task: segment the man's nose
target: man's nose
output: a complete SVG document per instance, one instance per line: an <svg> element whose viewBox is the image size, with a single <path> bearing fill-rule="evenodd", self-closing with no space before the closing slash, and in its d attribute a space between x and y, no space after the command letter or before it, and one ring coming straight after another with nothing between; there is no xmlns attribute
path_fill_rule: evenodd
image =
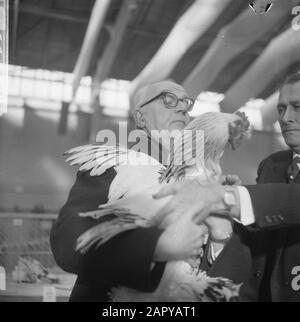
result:
<svg viewBox="0 0 300 322"><path fill-rule="evenodd" d="M286 110L282 118L282 121L287 122L292 122L294 121L295 113L294 108L293 110L292 106L288 106L286 109Z"/></svg>
<svg viewBox="0 0 300 322"><path fill-rule="evenodd" d="M186 105L183 101L179 100L178 103L177 107L176 105L176 110L177 112L181 112L185 114L186 112L187 114L188 110L187 103Z"/></svg>

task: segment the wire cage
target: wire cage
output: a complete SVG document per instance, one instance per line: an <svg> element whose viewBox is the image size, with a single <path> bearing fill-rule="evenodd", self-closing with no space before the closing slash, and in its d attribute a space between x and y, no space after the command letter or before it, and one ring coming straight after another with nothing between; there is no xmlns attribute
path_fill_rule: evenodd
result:
<svg viewBox="0 0 300 322"><path fill-rule="evenodd" d="M4 267L8 274L12 273L20 258L23 257L29 257L39 261L43 266L51 269L56 266L50 247L50 242L49 240L51 227L57 216L56 214L44 214L22 213L0 213L0 266Z"/></svg>

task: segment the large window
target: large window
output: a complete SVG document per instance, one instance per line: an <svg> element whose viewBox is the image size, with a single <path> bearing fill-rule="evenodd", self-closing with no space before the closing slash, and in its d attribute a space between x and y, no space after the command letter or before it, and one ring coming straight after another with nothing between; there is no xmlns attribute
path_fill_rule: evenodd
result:
<svg viewBox="0 0 300 322"><path fill-rule="evenodd" d="M23 105L25 103L33 108L60 110L62 101L70 102L72 95L72 84L73 74L67 73L44 70L35 70L24 67L9 65L9 77L8 88L9 100L11 105ZM78 105L79 103L81 109L88 109L90 101L90 93L91 77L83 77L76 98ZM75 106L71 106L71 110L75 111L78 108Z"/></svg>
<svg viewBox="0 0 300 322"><path fill-rule="evenodd" d="M33 108L42 109L61 110L61 102L70 102L72 97L72 86L73 74L67 73L44 70L35 70L24 67L9 65L9 84L8 89L10 106L22 106L25 104ZM108 79L102 83L99 96L100 104L103 109L104 114L115 117L127 117L130 105L128 91L130 82L122 80ZM87 112L92 112L90 107L91 93L91 77L88 76L81 79L81 83L76 96L76 104L70 106L70 112L79 110Z"/></svg>

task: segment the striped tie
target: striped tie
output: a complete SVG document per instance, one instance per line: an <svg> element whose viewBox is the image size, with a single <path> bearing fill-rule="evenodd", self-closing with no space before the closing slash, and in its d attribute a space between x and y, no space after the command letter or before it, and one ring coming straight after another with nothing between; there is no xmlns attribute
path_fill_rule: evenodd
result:
<svg viewBox="0 0 300 322"><path fill-rule="evenodd" d="M287 171L288 177L289 182L292 183L298 174L300 169L300 157L295 157L292 162L289 166Z"/></svg>

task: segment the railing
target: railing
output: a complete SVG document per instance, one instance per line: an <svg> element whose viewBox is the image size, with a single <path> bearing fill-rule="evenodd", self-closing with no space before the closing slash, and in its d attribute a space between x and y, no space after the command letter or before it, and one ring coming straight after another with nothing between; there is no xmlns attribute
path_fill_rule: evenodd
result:
<svg viewBox="0 0 300 322"><path fill-rule="evenodd" d="M7 273L11 273L18 262L19 257L23 257L27 256L35 259L39 261L47 268L52 268L55 266L55 262L51 252L49 240L51 227L57 216L57 214L45 214L23 213L10 213L0 213L0 266L4 267Z"/></svg>

